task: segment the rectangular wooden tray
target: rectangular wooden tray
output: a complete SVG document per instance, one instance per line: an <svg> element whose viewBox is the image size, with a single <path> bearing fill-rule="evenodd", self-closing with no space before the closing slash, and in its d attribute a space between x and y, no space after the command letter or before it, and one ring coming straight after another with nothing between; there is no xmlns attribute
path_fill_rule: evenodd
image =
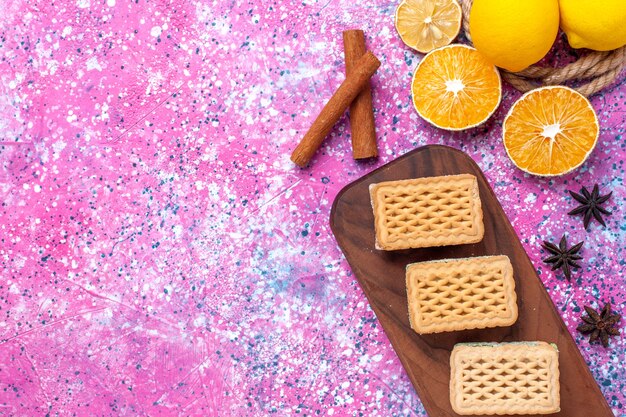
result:
<svg viewBox="0 0 626 417"><path fill-rule="evenodd" d="M337 241L403 365L430 417L458 416L451 408L449 397L450 353L455 343L480 341L491 342L528 341L540 340L557 344L560 354L561 412L552 415L566 417L609 417L613 414L565 325L536 273L516 234L482 172L473 160L461 151L446 146L430 145L415 150L376 170L345 187L336 197L331 211L330 224ZM511 259L514 269L519 311L519 318L513 326L498 328L426 335L419 336L409 326L405 282L405 266L410 262L447 258L458 258L504 254ZM477 176L484 215L485 235L483 241L476 244L386 252L374 249L374 221L368 193L369 184L383 181L455 174L468 173Z"/></svg>

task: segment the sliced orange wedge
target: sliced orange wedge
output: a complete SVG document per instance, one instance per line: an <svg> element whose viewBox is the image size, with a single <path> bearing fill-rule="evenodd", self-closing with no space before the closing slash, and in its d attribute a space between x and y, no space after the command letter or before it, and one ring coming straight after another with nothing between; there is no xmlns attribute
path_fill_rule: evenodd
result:
<svg viewBox="0 0 626 417"><path fill-rule="evenodd" d="M396 10L395 19L395 26L401 38L406 45L423 53L429 52L436 48L450 44L460 31L462 13L461 8L456 0L403 0Z"/></svg>
<svg viewBox="0 0 626 417"><path fill-rule="evenodd" d="M508 155L517 167L528 173L544 176L553 176L565 174L580 166L587 158L596 145L599 133L599 126L596 114L588 100L579 93L567 87L557 86L549 86L530 91L524 95L513 105L504 121L503 130L503 142Z"/></svg>
<svg viewBox="0 0 626 417"><path fill-rule="evenodd" d="M434 50L426 55L417 67L415 71L412 83L412 95L414 105L419 115L430 123L438 127L449 130L461 130L476 126L487 120L498 107L501 96L501 83L498 71L494 65L490 63L475 49L466 45L454 44Z"/></svg>

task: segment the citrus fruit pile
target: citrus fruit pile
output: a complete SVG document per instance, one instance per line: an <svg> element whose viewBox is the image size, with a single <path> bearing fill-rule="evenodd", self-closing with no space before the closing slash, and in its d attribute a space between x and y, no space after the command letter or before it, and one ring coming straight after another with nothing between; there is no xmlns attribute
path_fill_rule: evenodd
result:
<svg viewBox="0 0 626 417"><path fill-rule="evenodd" d="M586 48L602 51L614 50L626 44L626 5L623 0L607 0L599 1L577 0L474 0L471 10L469 24L470 34L475 47L497 66L513 72L518 72L539 61L548 53L555 41L559 27L567 34L569 44L574 48Z"/></svg>
<svg viewBox="0 0 626 417"><path fill-rule="evenodd" d="M600 3L578 0L474 0L469 19L470 34L475 48L460 44L450 44L458 34L462 18L461 9L456 0L403 0L396 10L395 26L403 42L413 49L426 54L416 68L411 85L412 99L417 113L432 125L447 130L461 130L478 126L487 120L499 106L501 95L501 82L497 67L512 71L520 71L542 59L551 48L560 28L566 33L571 46L608 50L626 45L626 9L622 0L607 0ZM521 97L508 112L503 125L503 143L508 155L517 167L528 173L544 176L562 175L575 169L585 161L596 145L599 132L598 119L592 106L586 98L568 87L550 86L534 90Z"/></svg>

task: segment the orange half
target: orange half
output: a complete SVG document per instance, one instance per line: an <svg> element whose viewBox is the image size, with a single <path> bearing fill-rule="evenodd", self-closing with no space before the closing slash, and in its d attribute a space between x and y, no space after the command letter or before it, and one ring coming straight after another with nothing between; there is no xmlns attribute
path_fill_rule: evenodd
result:
<svg viewBox="0 0 626 417"><path fill-rule="evenodd" d="M579 93L567 87L559 86L549 86L533 90L523 95L512 107L504 120L503 129L503 142L508 155L517 167L528 173L543 176L553 176L565 174L580 166L587 158L596 145L599 133L599 126L596 114L588 100Z"/></svg>
<svg viewBox="0 0 626 417"><path fill-rule="evenodd" d="M419 115L430 123L438 127L449 130L461 130L473 127L481 124L489 118L498 107L501 97L501 84L499 72L495 66L489 62L475 49L466 45L454 44L434 50L425 56L415 70L412 83L412 97L414 105Z"/></svg>

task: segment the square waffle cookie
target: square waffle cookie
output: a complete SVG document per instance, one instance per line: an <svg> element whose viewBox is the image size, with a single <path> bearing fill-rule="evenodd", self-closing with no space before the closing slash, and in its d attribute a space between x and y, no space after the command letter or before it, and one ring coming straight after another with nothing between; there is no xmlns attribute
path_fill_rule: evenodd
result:
<svg viewBox="0 0 626 417"><path fill-rule="evenodd" d="M476 177L469 174L454 175L382 182L370 185L369 190L375 221L376 249L392 250L475 243L482 240L484 233L483 216Z"/></svg>
<svg viewBox="0 0 626 417"><path fill-rule="evenodd" d="M506 255L457 259L447 259L409 264L406 268L406 283L410 325L418 334L423 334L512 325L518 318L517 300L511 262Z"/></svg>
<svg viewBox="0 0 626 417"><path fill-rule="evenodd" d="M455 345L451 355L450 399L453 410L460 415L552 414L560 411L560 394L558 352L556 346L541 341L531 342L460 344Z"/></svg>

